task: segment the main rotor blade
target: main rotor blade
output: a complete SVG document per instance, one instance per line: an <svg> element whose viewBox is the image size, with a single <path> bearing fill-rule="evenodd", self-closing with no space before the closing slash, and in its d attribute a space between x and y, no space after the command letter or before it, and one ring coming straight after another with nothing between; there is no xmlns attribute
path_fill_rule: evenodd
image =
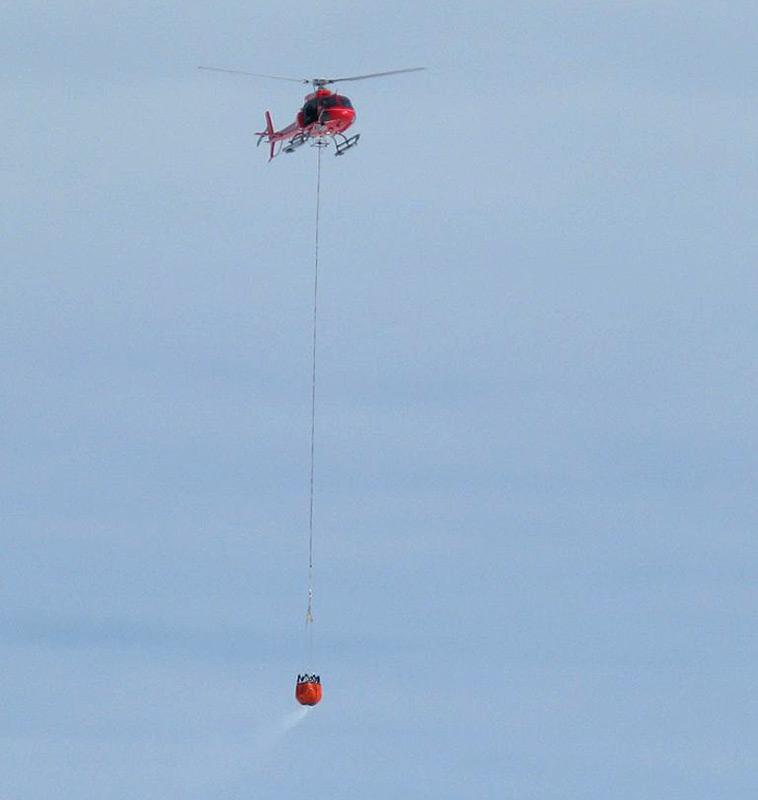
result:
<svg viewBox="0 0 758 800"><path fill-rule="evenodd" d="M425 67L419 67L415 68L412 68L375 73L358 76L325 79L325 83L333 83L360 80L391 75L421 71L427 70Z"/></svg>
<svg viewBox="0 0 758 800"><path fill-rule="evenodd" d="M283 81L294 82L302 84L307 84L311 81L307 79L299 79L294 78L255 73L239 70L219 68L207 66L198 66L198 69L209 71L215 71L224 73L235 74L278 80Z"/></svg>

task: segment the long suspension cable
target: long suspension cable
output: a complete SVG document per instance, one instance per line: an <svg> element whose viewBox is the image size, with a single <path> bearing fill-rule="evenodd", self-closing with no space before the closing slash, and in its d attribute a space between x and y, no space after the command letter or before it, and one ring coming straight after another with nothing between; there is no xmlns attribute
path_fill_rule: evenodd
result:
<svg viewBox="0 0 758 800"><path fill-rule="evenodd" d="M312 604L313 598L313 537L315 470L315 438L316 416L317 339L318 305L319 249L320 187L321 169L321 146L317 146L317 163L315 233L315 248L313 294L312 340L312 370L311 403L310 458L309 499L309 521L308 603L306 617L306 626L308 629L313 622Z"/></svg>

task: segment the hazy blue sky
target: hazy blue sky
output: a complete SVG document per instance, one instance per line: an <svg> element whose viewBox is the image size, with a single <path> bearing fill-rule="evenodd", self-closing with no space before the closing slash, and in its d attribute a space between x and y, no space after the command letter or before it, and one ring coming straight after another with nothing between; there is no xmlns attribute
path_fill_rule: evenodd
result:
<svg viewBox="0 0 758 800"><path fill-rule="evenodd" d="M756 463L758 187L758 10L754 2L678 1L403 3L102 2L25 0L3 6L1 95L0 324L2 475L0 486L0 798L4 800L287 800L291 798L461 800L754 800L758 786ZM359 148L323 162L322 297L316 527L316 658L304 664L310 318L315 150L305 149L268 165L253 141L267 107L285 125L302 101L300 86L198 72L197 63L308 77L426 65L429 72L343 86L358 109ZM322 672L325 701L274 747L274 731L293 709L293 676L306 666Z"/></svg>

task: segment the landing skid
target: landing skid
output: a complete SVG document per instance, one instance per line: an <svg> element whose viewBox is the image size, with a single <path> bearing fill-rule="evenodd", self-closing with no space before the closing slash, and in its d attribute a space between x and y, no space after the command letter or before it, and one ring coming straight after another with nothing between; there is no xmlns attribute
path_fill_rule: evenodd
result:
<svg viewBox="0 0 758 800"><path fill-rule="evenodd" d="M307 141L308 137L301 135L297 135L288 141L286 145L281 149L285 153L290 153L294 152L297 148L303 145Z"/></svg>
<svg viewBox="0 0 758 800"><path fill-rule="evenodd" d="M349 149L357 145L360 138L360 134L356 134L348 138L341 134L338 134L332 137L336 148L335 156L340 156ZM337 138L339 135L340 139Z"/></svg>
<svg viewBox="0 0 758 800"><path fill-rule="evenodd" d="M280 152L289 154L294 152L308 141L310 141L312 147L325 148L329 146L329 137L335 145L335 155L338 156L342 155L348 150L357 145L360 138L360 134L356 134L350 137L345 137L342 133L328 135L327 134L316 137L305 134L298 134L286 141L286 143L280 141L272 143L272 158ZM271 141L268 137L268 133L259 134L257 145L260 145L262 141ZM279 148L274 154L273 147L279 143Z"/></svg>

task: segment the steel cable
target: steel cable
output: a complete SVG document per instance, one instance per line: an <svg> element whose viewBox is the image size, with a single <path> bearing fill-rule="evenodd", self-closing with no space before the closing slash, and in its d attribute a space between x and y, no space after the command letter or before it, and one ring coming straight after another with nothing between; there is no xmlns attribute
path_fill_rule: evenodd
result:
<svg viewBox="0 0 758 800"><path fill-rule="evenodd" d="M313 294L312 340L311 426L310 431L310 464L309 487L309 519L308 523L309 537L308 560L308 604L306 618L306 627L310 627L313 622L312 604L313 596L313 546L315 479L315 448L316 414L317 360L318 304L319 252L320 192L321 162L321 156L322 146L317 146L316 206L315 221L315 248Z"/></svg>

